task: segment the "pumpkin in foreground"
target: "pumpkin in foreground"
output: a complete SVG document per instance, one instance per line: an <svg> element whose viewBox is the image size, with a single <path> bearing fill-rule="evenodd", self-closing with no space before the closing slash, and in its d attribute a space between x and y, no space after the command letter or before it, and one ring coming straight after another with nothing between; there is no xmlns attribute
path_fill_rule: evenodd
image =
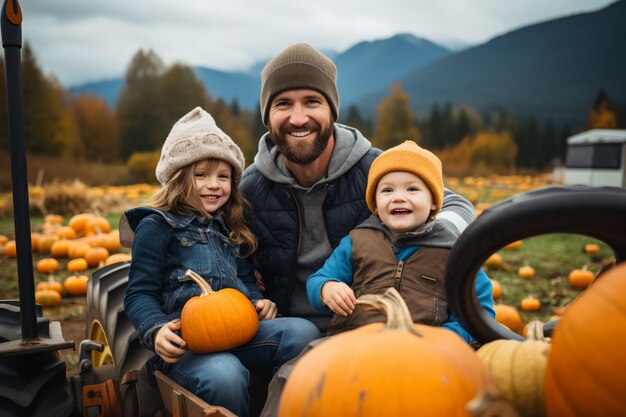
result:
<svg viewBox="0 0 626 417"><path fill-rule="evenodd" d="M622 262L599 276L588 289L567 308L555 329L552 339L552 347L548 359L545 378L545 394L548 417L626 416L626 356L623 349L626 344L626 273L626 262Z"/></svg>
<svg viewBox="0 0 626 417"><path fill-rule="evenodd" d="M543 324L537 321L530 322L526 340L522 341L501 339L490 342L480 347L476 353L489 371L499 391L506 396L517 408L523 417L545 417L544 386L544 374L550 347L549 340L543 337Z"/></svg>
<svg viewBox="0 0 626 417"><path fill-rule="evenodd" d="M298 361L287 381L279 405L278 417L351 416L369 417L400 416L470 416L465 406L473 399L487 393L495 392L494 386L486 370L471 348L455 334L447 329L413 324L406 304L394 288L390 288L383 296L367 295L360 297L357 302L362 306L368 306L386 312L388 323L374 323L331 337L308 352Z"/></svg>
<svg viewBox="0 0 626 417"><path fill-rule="evenodd" d="M186 274L192 278L195 283L199 285L202 291L201 295L189 299L184 305L181 315L181 335L190 350L197 353L212 353L231 349L244 344L251 340L257 333L259 325L258 316L255 308L250 301L243 293L231 288L227 288L214 292L204 278L189 269Z"/></svg>

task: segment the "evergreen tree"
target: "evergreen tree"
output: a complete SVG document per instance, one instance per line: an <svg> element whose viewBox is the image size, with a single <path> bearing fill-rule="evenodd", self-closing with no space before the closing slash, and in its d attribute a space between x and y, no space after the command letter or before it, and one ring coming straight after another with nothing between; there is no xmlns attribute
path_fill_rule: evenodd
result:
<svg viewBox="0 0 626 417"><path fill-rule="evenodd" d="M139 50L133 57L126 72L125 85L119 97L116 112L116 116L120 134L120 144L122 157L126 160L133 152L142 151L152 151L159 148L165 139L164 133L164 123L162 119L163 110L154 105L160 102L160 95L158 87L159 80L164 71L164 66L160 58L152 51Z"/></svg>
<svg viewBox="0 0 626 417"><path fill-rule="evenodd" d="M371 127L371 123L362 116L358 108L355 104L351 104L348 108L345 113L347 114L342 119L342 123L355 128L361 132L365 137L370 137L372 129Z"/></svg>

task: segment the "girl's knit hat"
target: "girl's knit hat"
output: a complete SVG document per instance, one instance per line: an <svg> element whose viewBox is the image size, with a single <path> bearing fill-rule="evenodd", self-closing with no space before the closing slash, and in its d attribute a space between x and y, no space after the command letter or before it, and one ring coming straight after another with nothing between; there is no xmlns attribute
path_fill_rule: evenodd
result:
<svg viewBox="0 0 626 417"><path fill-rule="evenodd" d="M336 84L336 66L330 59L306 43L297 43L287 48L268 62L262 71L261 78L260 110L263 123L268 126L269 109L272 99L280 92L293 89L312 89L320 92L325 96L331 108L335 122L338 118L339 102L339 96Z"/></svg>
<svg viewBox="0 0 626 417"><path fill-rule="evenodd" d="M419 146L413 141L408 140L403 143L387 150L377 157L372 164L368 175L368 179L366 191L366 202L370 211L375 212L376 206L375 194L378 183L382 177L388 173L398 171L410 172L421 178L429 188L433 196L433 203L437 206L431 215L435 215L440 211L443 199L444 190L442 168L441 160L433 153Z"/></svg>
<svg viewBox="0 0 626 417"><path fill-rule="evenodd" d="M245 160L242 152L235 142L217 126L212 116L200 107L196 107L175 123L166 139L162 149L160 159L156 168L156 177L163 187L178 170L195 162L211 158L223 160L229 163L234 169L234 183L239 183L245 164Z"/></svg>

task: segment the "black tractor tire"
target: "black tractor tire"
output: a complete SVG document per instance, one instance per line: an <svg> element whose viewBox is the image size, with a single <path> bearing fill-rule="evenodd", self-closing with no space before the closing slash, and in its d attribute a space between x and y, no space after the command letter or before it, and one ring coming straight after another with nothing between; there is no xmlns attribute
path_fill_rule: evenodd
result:
<svg viewBox="0 0 626 417"><path fill-rule="evenodd" d="M503 201L487 209L465 229L452 249L446 267L446 292L449 300L456 300L450 306L451 310L472 336L481 344L500 339L524 340L521 336L500 325L481 308L474 290L476 275L479 269L489 256L509 243L533 236L552 233L570 233L586 235L603 241L611 247L618 263L626 259L626 189L617 187L553 186L523 193ZM555 321L547 323L543 331L551 331L559 324Z"/></svg>
<svg viewBox="0 0 626 417"><path fill-rule="evenodd" d="M125 313L123 304L126 289L128 284L129 262L122 262L103 267L93 272L89 281L86 298L86 308L87 338L102 344L104 348L102 352L92 351L92 366L96 368L105 365L112 364L115 368L114 377L119 383L126 372L140 369L153 354L141 345L135 329Z"/></svg>
<svg viewBox="0 0 626 417"><path fill-rule="evenodd" d="M26 347L25 352L7 356L0 356L0 417L23 417L72 416L74 409L74 404L66 389L66 364L61 358L58 351L54 350L28 352ZM18 300L2 300L0 304L0 343L22 340L21 328L20 309ZM42 338L62 338L61 329L59 322L50 322L48 318L42 316L41 306L36 307L38 336Z"/></svg>

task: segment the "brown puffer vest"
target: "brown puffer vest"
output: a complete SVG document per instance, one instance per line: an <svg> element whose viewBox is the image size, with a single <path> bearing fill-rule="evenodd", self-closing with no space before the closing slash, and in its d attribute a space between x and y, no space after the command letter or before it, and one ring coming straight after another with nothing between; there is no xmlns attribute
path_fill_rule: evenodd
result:
<svg viewBox="0 0 626 417"><path fill-rule="evenodd" d="M389 242L385 237L382 231L368 228L359 228L349 232L352 243L353 284L352 288L357 298L363 294L381 294L389 287L395 287L403 297L410 311L414 322L435 326L442 326L449 318L448 306L444 283L444 269L450 250L445 248L420 247L407 261L398 261ZM364 310L358 305L350 316L344 317L334 314L327 335L335 334L375 322L386 322L384 314Z"/></svg>

